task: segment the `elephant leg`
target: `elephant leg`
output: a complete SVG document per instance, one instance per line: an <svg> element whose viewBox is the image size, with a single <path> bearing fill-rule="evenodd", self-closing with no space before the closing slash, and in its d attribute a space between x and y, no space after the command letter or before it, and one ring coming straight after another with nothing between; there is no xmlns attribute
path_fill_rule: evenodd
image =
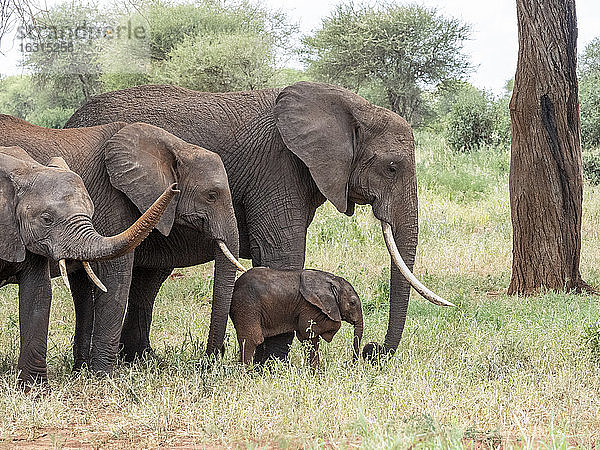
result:
<svg viewBox="0 0 600 450"><path fill-rule="evenodd" d="M94 290L93 286L89 281L86 274L83 270L68 274L75 311L75 331L73 347L73 354L74 360L73 371L80 371L84 364L89 365L90 352L94 320L94 299L93 294Z"/></svg>
<svg viewBox="0 0 600 450"><path fill-rule="evenodd" d="M28 253L27 258L31 263L18 275L19 291L20 352L18 361L19 379L24 384L47 381L47 366L46 361L49 317L52 292L51 291L50 274L48 262L45 258Z"/></svg>
<svg viewBox="0 0 600 450"><path fill-rule="evenodd" d="M91 370L97 374L111 375L117 358L122 327L131 281L131 272L133 268L133 255L129 254L118 259L95 264L93 268L108 289L105 294L94 287L94 322L89 362Z"/></svg>
<svg viewBox="0 0 600 450"><path fill-rule="evenodd" d="M254 356L254 362L257 364L264 364L269 359L273 359L283 361L285 361L288 356L290 348L292 344L294 336L294 332L291 332L265 338L264 342L257 346Z"/></svg>
<svg viewBox="0 0 600 450"><path fill-rule="evenodd" d="M132 362L136 357L140 358L152 351L149 339L150 329L152 318L154 301L161 286L171 273L172 269L163 269L155 270L138 267L134 267L126 315L121 334L120 342L122 355L125 361Z"/></svg>
<svg viewBox="0 0 600 450"><path fill-rule="evenodd" d="M240 351L240 362L244 363L244 364L248 365L252 364L253 358L257 345L258 344L251 339L242 338L238 340Z"/></svg>
<svg viewBox="0 0 600 450"><path fill-rule="evenodd" d="M318 368L320 364L319 347L319 343L320 337L316 336L310 340L309 357L309 362L310 366L314 369Z"/></svg>

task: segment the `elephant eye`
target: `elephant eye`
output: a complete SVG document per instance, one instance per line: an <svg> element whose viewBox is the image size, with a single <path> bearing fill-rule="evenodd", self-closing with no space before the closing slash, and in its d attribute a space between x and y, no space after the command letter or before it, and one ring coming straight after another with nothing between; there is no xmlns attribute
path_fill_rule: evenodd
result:
<svg viewBox="0 0 600 450"><path fill-rule="evenodd" d="M53 217L50 213L46 212L45 212L40 215L40 216L42 223L47 226L51 225L54 221L54 219Z"/></svg>
<svg viewBox="0 0 600 450"><path fill-rule="evenodd" d="M396 163L393 161L391 161L388 165L388 171L393 174L394 173L396 173L397 169L398 169Z"/></svg>
<svg viewBox="0 0 600 450"><path fill-rule="evenodd" d="M215 191L211 191L207 194L207 198L208 202L212 203L216 201L218 198L218 193Z"/></svg>

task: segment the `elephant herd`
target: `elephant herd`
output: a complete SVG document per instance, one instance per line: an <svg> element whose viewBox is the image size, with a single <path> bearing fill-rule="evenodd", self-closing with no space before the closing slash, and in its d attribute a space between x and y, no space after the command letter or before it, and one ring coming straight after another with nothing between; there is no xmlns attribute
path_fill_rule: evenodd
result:
<svg viewBox="0 0 600 450"><path fill-rule="evenodd" d="M369 343L361 351L364 357L393 352L398 347L406 317L411 286L434 304L452 306L421 284L412 274L418 237L417 196L413 132L405 119L341 87L318 83L300 82L285 88L231 93L204 93L167 85L139 86L96 96L74 113L63 130L45 129L8 115L0 115L0 284L19 283L20 355L18 365L21 381L46 380L46 345L51 294L50 277L62 274L70 288L75 305L74 370L86 364L93 372L111 374L119 351L127 361L151 351L149 336L154 301L160 287L175 267L192 266L214 260L214 288L206 354L217 354L222 348L238 270L243 270L237 257L252 259L252 265L299 273L304 265L307 230L318 207L328 200L342 213L352 216L355 204L370 204L382 230L391 258L389 322L384 344ZM262 362L270 356L285 356L296 330L279 326L278 332L256 342L254 361ZM234 305L231 318L249 316L251 307Z"/></svg>

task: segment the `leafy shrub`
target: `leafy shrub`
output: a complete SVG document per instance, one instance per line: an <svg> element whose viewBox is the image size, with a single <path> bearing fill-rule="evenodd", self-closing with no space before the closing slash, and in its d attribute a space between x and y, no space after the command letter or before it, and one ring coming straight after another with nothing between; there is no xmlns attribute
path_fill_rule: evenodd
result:
<svg viewBox="0 0 600 450"><path fill-rule="evenodd" d="M477 148L485 144L490 144L493 142L496 118L496 113L492 103L485 93L471 87L471 89L467 89L462 92L458 96L447 117L446 121L446 138L448 143L453 149L463 151L469 151Z"/></svg>
<svg viewBox="0 0 600 450"><path fill-rule="evenodd" d="M54 107L56 108L46 108L48 109L41 108L27 115L26 120L32 123L43 127L61 129L74 112L74 109L70 108Z"/></svg>
<svg viewBox="0 0 600 450"><path fill-rule="evenodd" d="M581 76L580 85L580 99L581 125L582 143L584 148L600 147L600 73Z"/></svg>
<svg viewBox="0 0 600 450"><path fill-rule="evenodd" d="M600 148L596 148L591 150L584 150L582 154L583 170L584 177L593 185L600 185Z"/></svg>
<svg viewBox="0 0 600 450"><path fill-rule="evenodd" d="M238 32L234 34L224 33L209 35L202 34L188 38L170 52L170 58L164 63L158 73L158 80L201 91L224 92L238 90L247 90L256 89L266 86L273 76L273 56L271 50L272 44L261 36L255 34Z"/></svg>
<svg viewBox="0 0 600 450"><path fill-rule="evenodd" d="M495 119L493 137L493 143L509 147L511 142L511 121L509 107L511 96L511 91L508 91L504 96L499 98L493 103L492 107L494 111Z"/></svg>

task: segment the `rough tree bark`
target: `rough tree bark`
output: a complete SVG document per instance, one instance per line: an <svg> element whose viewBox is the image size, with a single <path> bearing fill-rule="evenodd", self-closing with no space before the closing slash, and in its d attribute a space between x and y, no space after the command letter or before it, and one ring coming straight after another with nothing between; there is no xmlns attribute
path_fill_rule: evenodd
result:
<svg viewBox="0 0 600 450"><path fill-rule="evenodd" d="M510 105L512 129L512 142L510 176L510 196L513 230L513 254L512 279L508 290L509 294L532 294L542 289L562 290L573 289L580 291L589 287L581 280L579 264L581 243L582 181L578 87L576 68L576 50L577 30L575 0L517 0L517 9L519 36L519 54L513 94Z"/></svg>

